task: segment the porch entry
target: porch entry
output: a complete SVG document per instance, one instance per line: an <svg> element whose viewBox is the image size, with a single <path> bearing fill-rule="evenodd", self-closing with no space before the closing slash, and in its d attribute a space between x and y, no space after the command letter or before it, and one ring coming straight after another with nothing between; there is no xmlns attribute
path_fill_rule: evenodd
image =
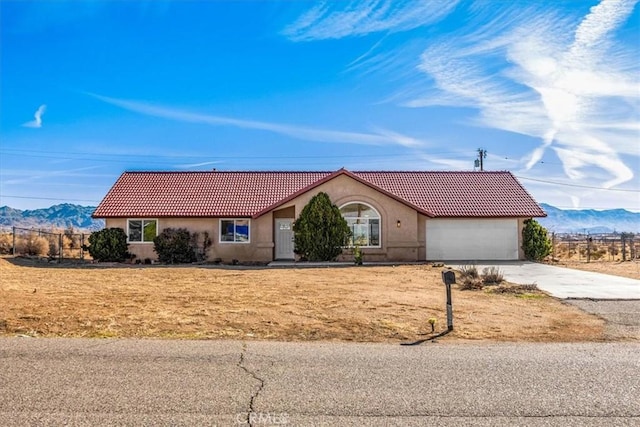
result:
<svg viewBox="0 0 640 427"><path fill-rule="evenodd" d="M279 219L275 219L275 259L294 259L294 242L293 223L294 219L277 218Z"/></svg>

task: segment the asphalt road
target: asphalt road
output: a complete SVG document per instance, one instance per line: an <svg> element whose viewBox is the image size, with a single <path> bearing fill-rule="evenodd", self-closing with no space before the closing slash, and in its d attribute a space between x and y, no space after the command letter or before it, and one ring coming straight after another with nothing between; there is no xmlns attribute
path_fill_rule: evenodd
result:
<svg viewBox="0 0 640 427"><path fill-rule="evenodd" d="M391 425L486 426L640 426L640 344L627 343L571 344L446 344L446 340L414 346L379 344L243 342L227 341L174 341L0 338L0 424L5 425L248 425L306 425L387 426Z"/></svg>
<svg viewBox="0 0 640 427"><path fill-rule="evenodd" d="M611 341L620 340L637 340L640 344L640 300L603 300L581 299L566 299L565 302L576 306L585 311L601 317L606 320L605 333L606 339Z"/></svg>

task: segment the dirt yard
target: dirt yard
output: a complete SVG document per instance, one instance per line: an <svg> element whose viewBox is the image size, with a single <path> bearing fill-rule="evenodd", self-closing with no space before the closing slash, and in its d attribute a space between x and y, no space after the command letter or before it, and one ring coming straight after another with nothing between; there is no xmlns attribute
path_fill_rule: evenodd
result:
<svg viewBox="0 0 640 427"><path fill-rule="evenodd" d="M0 335L95 337L151 337L204 339L325 340L372 342L411 342L432 336L428 318L437 318L435 333L446 330L445 288L441 281L441 268L428 265L388 267L354 267L281 269L237 269L200 266L176 267L148 266L62 266L26 260L5 258L0 260ZM520 294L496 294L485 291L462 291L453 286L454 331L445 340L547 341L554 342L604 340L604 321L540 292Z"/></svg>
<svg viewBox="0 0 640 427"><path fill-rule="evenodd" d="M550 264L564 267L613 275L640 280L640 260L629 261L623 262L619 261L615 262L605 261L592 261L590 262L561 259L557 262L551 263Z"/></svg>

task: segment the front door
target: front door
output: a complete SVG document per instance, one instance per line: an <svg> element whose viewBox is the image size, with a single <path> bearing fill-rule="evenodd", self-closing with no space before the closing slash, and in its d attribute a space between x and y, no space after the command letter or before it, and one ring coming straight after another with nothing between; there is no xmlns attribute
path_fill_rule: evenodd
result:
<svg viewBox="0 0 640 427"><path fill-rule="evenodd" d="M293 223L293 219L275 219L275 259L294 259L294 235L292 227Z"/></svg>

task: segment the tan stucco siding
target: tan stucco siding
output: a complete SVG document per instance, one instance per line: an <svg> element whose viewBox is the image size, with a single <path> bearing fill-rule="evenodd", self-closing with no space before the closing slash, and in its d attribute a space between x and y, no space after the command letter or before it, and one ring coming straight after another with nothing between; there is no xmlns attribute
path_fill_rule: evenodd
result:
<svg viewBox="0 0 640 427"><path fill-rule="evenodd" d="M426 240L426 222L428 219L428 217L422 214L416 212L417 218L417 224L418 229L417 233L418 237L418 245L419 249L418 254L418 260L425 260L427 255Z"/></svg>
<svg viewBox="0 0 640 427"><path fill-rule="evenodd" d="M416 211L408 206L365 185L347 176L341 175L303 194L278 208L281 209L294 207L297 216L307 204L311 198L320 192L324 192L328 194L332 202L339 207L352 202L362 202L371 206L381 215L381 248L366 248L362 249L365 261L418 261L421 252L420 240L424 246L424 237L418 237L418 215ZM348 260L353 259L348 249L341 259ZM400 220L400 227L396 226Z"/></svg>
<svg viewBox="0 0 640 427"><path fill-rule="evenodd" d="M158 233L167 228L186 228L191 232L208 232L213 244L208 250L207 259L211 261L219 258L224 262L229 262L234 259L244 262L250 261L267 262L274 259L274 233L273 224L274 218L296 218L312 197L321 192L326 192L334 204L340 207L351 202L360 202L370 205L380 214L381 232L381 244L379 248L363 248L365 261L416 261L424 259L424 232L420 232L419 219L420 215L412 208L361 183L347 176L340 176L323 184L279 207L274 211L250 220L250 243L227 243L219 241L219 218L158 218ZM157 260L152 243L131 243L128 250L141 260L148 259ZM106 220L106 227L119 227L127 231L127 218L111 218ZM345 250L342 260L353 260L350 250Z"/></svg>
<svg viewBox="0 0 640 427"><path fill-rule="evenodd" d="M223 262L230 262L234 259L244 262L249 261L269 262L272 258L273 248L271 225L271 215L266 215L260 218L250 220L250 243L238 243L220 242L219 233L220 227L219 218L158 218L158 233L167 228L186 228L192 233L196 232L202 235L206 231L213 243L207 252L207 260L214 260L219 257ZM157 261L157 255L154 250L153 243L129 243L129 252L136 255L136 259L143 260L147 258ZM110 218L106 220L106 228L117 227L127 231L127 218Z"/></svg>
<svg viewBox="0 0 640 427"><path fill-rule="evenodd" d="M296 218L295 206L291 206L286 208L273 211L273 217L276 218L285 218L287 219Z"/></svg>
<svg viewBox="0 0 640 427"><path fill-rule="evenodd" d="M361 202L371 206L380 214L381 232L380 236L381 244L379 248L363 248L364 260L369 262L384 261L423 261L429 258L426 246L427 223L431 219L405 204L345 175L340 175L334 178L257 218L250 219L250 241L246 243L219 242L220 218L158 218L158 233L166 228L186 228L191 232L208 233L212 244L207 253L207 260L212 261L219 258L226 263L236 259L242 262L268 262L274 259L274 218L297 218L312 197L321 192L326 192L333 203L340 207L352 202ZM140 260L148 258L153 260L157 259L152 243L131 243L128 250ZM522 241L522 231L525 218L517 218L518 236L518 257L523 260ZM107 218L106 227L118 227L127 230L127 218ZM352 251L347 249L340 258L345 261L353 260Z"/></svg>

